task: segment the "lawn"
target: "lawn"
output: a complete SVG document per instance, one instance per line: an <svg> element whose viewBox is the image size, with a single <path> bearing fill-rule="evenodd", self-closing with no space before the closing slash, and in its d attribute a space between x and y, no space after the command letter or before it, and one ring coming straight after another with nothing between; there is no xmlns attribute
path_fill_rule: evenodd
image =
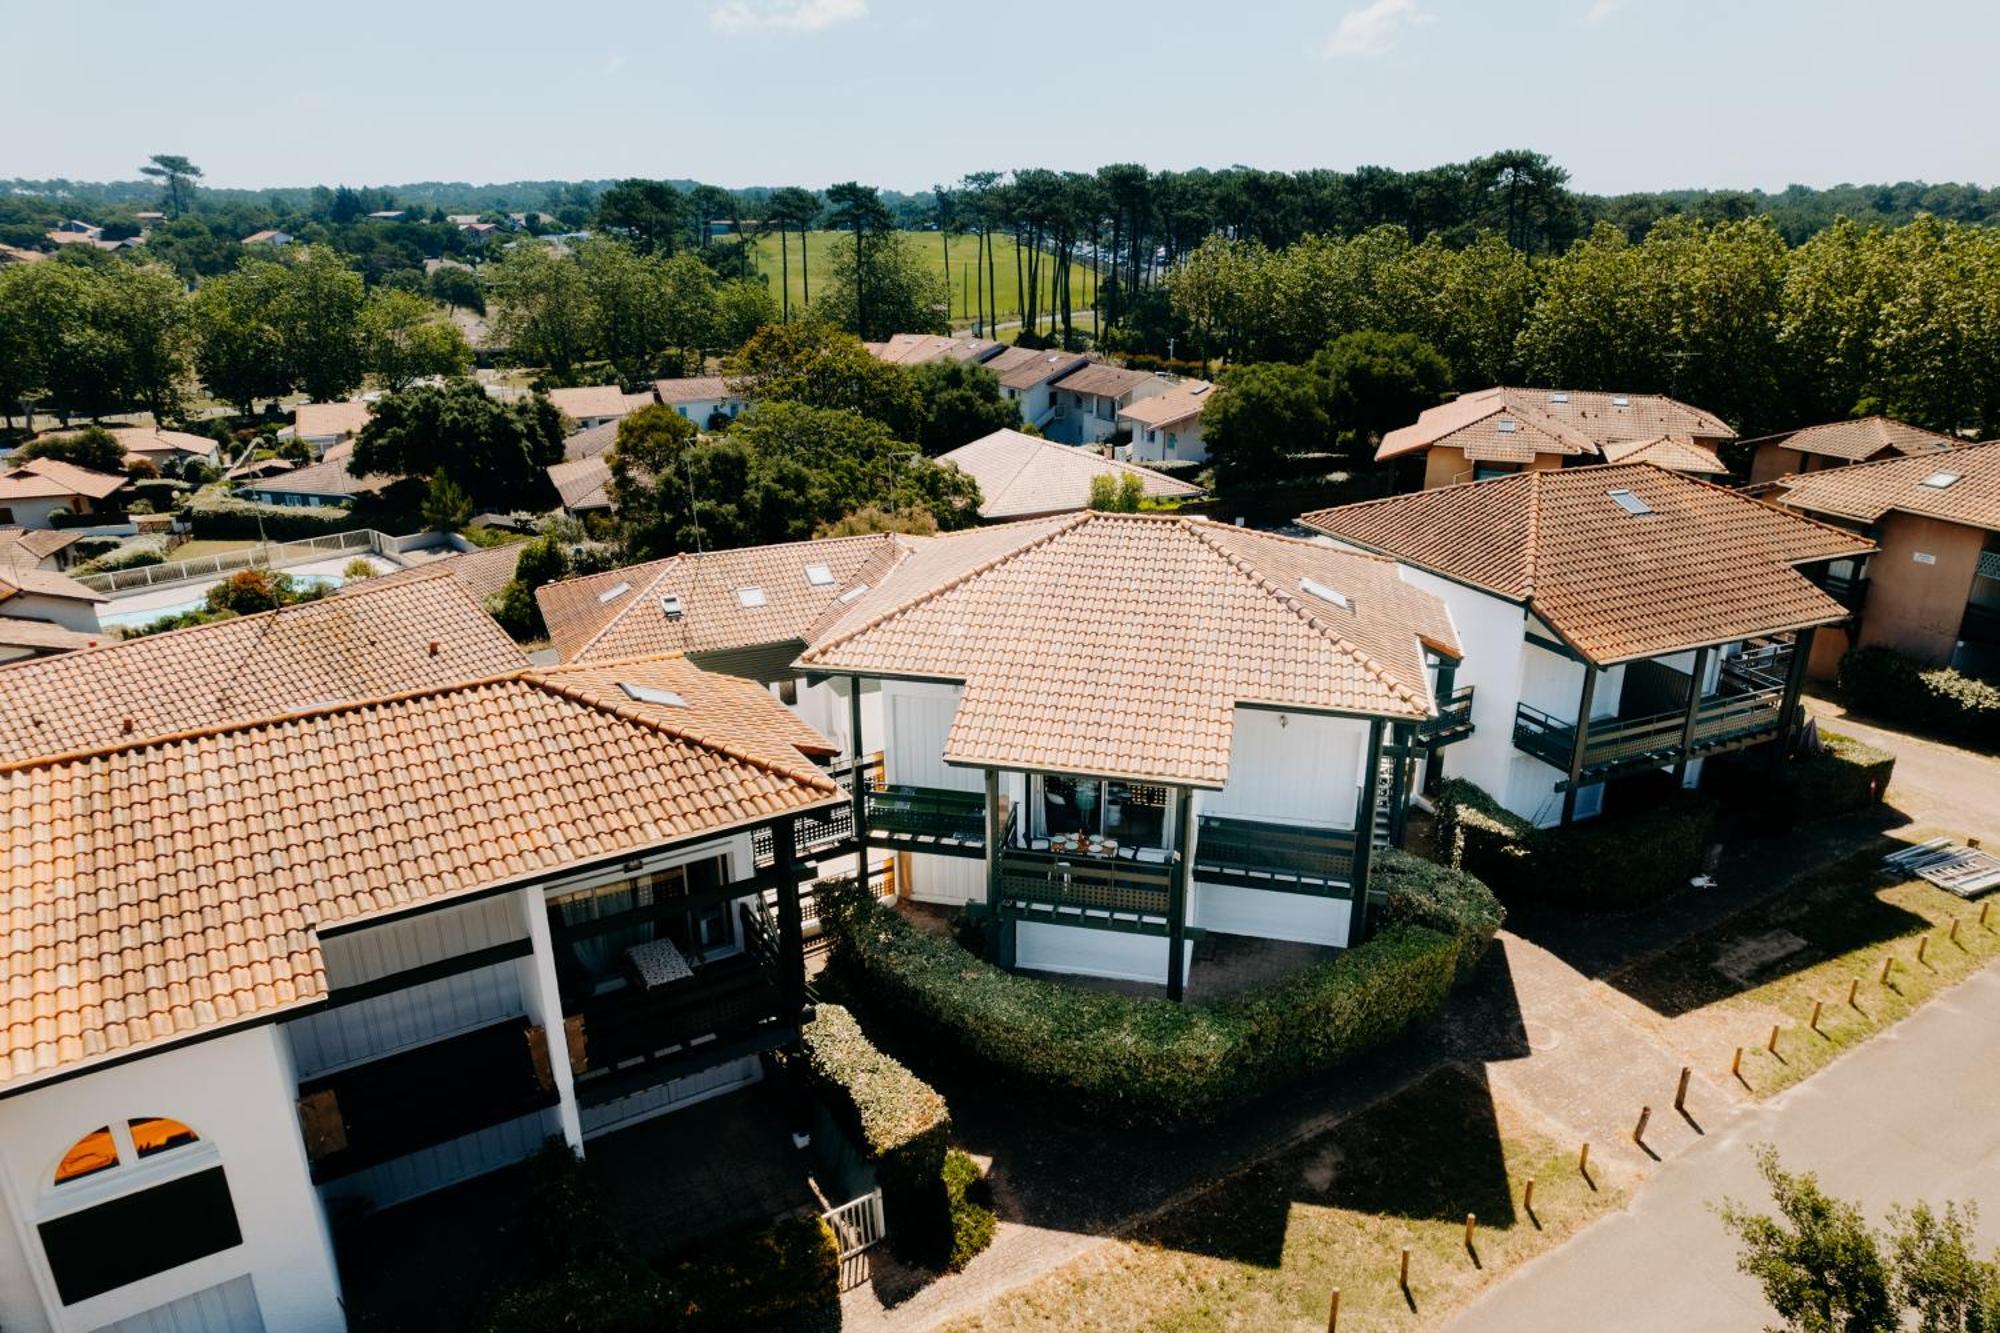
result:
<svg viewBox="0 0 2000 1333"><path fill-rule="evenodd" d="M1593 1162L1591 1182L1579 1176L1573 1150L1545 1139L1471 1073L1453 1067L1166 1212L1129 1239L1113 1242L949 1327L955 1333L1012 1333L1030 1329L1115 1330L1325 1329L1331 1291L1340 1288L1340 1330L1429 1328L1515 1266L1555 1246L1598 1217L1622 1205L1630 1181ZM1411 1249L1409 1292L1398 1286L1400 1250ZM1536 1180L1533 1216L1520 1208L1523 1186ZM1467 1212L1479 1217L1474 1248L1464 1245Z"/></svg>
<svg viewBox="0 0 2000 1333"><path fill-rule="evenodd" d="M257 547L261 544L254 540L241 540L195 539L177 546L168 555L169 561L185 561L232 553Z"/></svg>
<svg viewBox="0 0 2000 1333"><path fill-rule="evenodd" d="M1609 977L1610 984L1668 1018L1668 1034L1712 1075L1727 1078L1736 1046L1744 1047L1739 1077L1751 1095L1761 1099L1799 1082L1848 1049L1903 1018L1934 996L2000 955L2000 908L1981 926L1980 908L1921 880L1889 881L1880 876L1880 851L1871 851L1804 877L1775 899ZM1773 1025L1781 1029L1775 1056L1766 1049ZM1822 1006L1818 1028L1810 1026L1815 1002ZM1884 961L1896 960L1886 983L1882 980ZM1848 1004L1850 984L1857 981L1854 1004ZM1959 926L1956 943L1949 937L1953 921Z"/></svg>
<svg viewBox="0 0 2000 1333"><path fill-rule="evenodd" d="M972 236L952 236L949 241L950 258L949 281L950 318L956 323L969 323L978 302L978 276L971 270L978 244ZM1000 320L1018 319L1021 305L1015 266L1015 243L1011 236L994 237L994 277L997 287ZM807 259L815 290L823 294L833 274L832 249L838 245L853 246L850 232L816 231L807 234ZM935 268L944 271L945 239L940 233L914 231L902 233ZM776 234L756 239L758 270L769 275L775 294L782 270ZM1091 274L1083 264L1075 263L1071 271L1071 296L1073 319L1090 310ZM789 281L794 309L803 304L804 294L797 239L792 237ZM1053 295L1053 275L1045 256L1042 278L1044 319Z"/></svg>

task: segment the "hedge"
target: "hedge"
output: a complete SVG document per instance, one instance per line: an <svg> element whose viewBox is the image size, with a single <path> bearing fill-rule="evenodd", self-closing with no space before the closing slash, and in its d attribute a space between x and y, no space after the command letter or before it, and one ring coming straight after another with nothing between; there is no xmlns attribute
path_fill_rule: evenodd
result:
<svg viewBox="0 0 2000 1333"><path fill-rule="evenodd" d="M666 1282L686 1319L695 1327L720 1331L769 1324L826 1307L839 1300L839 1247L829 1225L818 1215L804 1214L782 1218L769 1225L715 1238L667 1269Z"/></svg>
<svg viewBox="0 0 2000 1333"><path fill-rule="evenodd" d="M1844 735L1827 732L1820 735L1823 748L1817 753L1780 756L1755 750L1722 757L1712 770L1711 789L1722 801L1727 816L1754 828L1786 826L1849 813L1882 801L1894 771L1895 755Z"/></svg>
<svg viewBox="0 0 2000 1333"><path fill-rule="evenodd" d="M950 1149L945 1160L943 1179L949 1201L952 1239L946 1269L958 1272L991 1244L997 1229L997 1217L991 1206L991 1189L976 1162L962 1150Z"/></svg>
<svg viewBox="0 0 2000 1333"><path fill-rule="evenodd" d="M942 936L921 930L850 886L825 895L821 914L835 941L838 975L857 991L878 1001L880 1017L934 1048L942 1042L1015 1086L1033 1087L1098 1116L1125 1123L1173 1126L1212 1121L1223 1112L1384 1041L1438 1012L1455 978L1477 956L1501 918L1490 894L1466 876L1390 852L1377 861L1386 898L1382 930L1362 945L1293 973L1267 988L1199 1006L1080 988L1055 980L1007 972Z"/></svg>
<svg viewBox="0 0 2000 1333"><path fill-rule="evenodd" d="M1505 809L1484 790L1461 778L1444 782L1436 802L1438 840L1449 861L1492 888L1504 903L1553 905L1583 911L1621 912L1647 906L1679 890L1701 871L1716 834L1718 805L1710 796L1676 790L1640 810L1613 813L1566 827L1543 829Z"/></svg>
<svg viewBox="0 0 2000 1333"><path fill-rule="evenodd" d="M272 540L291 540L350 530L361 526L348 506L307 507L278 505L244 500L213 491L202 491L191 499L186 513L195 540L250 540L266 537Z"/></svg>
<svg viewBox="0 0 2000 1333"><path fill-rule="evenodd" d="M1855 711L1955 743L1983 749L2000 749L2000 688L1948 668L1927 668L1885 646L1855 648L1843 656L1838 667L1838 684L1847 702Z"/></svg>

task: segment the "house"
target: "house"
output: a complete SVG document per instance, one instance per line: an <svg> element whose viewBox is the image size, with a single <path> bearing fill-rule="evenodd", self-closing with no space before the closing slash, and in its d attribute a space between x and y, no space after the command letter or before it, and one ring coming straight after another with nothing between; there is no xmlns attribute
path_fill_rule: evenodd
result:
<svg viewBox="0 0 2000 1333"><path fill-rule="evenodd" d="M118 717L131 676L97 679L109 648L0 669L0 674L67 669L65 699L111 720L115 733L78 750L36 749L0 764L0 899L38 924L0 934L10 1002L0 1041L0 1318L8 1327L336 1330L345 1326L330 1217L405 1200L528 1157L553 1136L583 1155L597 1136L760 1079L763 1053L794 1043L806 1003L793 826L846 797L811 761L826 745L755 687L668 658L427 682L425 626L385 643L337 634L348 651L414 660L417 674L375 694L319 701L304 681L271 714L205 695L227 712L196 728L158 732ZM335 643L294 645L293 665L309 673ZM360 595L319 604L338 619L369 599ZM441 578L397 590L456 588Z"/></svg>
<svg viewBox="0 0 2000 1333"><path fill-rule="evenodd" d="M1412 583L1444 600L1465 644L1464 665L1438 686L1447 708L1469 731L1433 759L1426 779L1467 778L1519 816L1545 826L1598 814L1625 779L1667 770L1686 786L1698 785L1705 756L1791 737L1800 721L1799 694L1815 630L1847 619L1848 609L1821 587L1830 563L1867 553L1870 543L1828 525L1809 521L1731 491L1647 463L1541 470L1323 510L1299 521L1344 547L1400 561Z"/></svg>
<svg viewBox="0 0 2000 1333"><path fill-rule="evenodd" d="M116 250L124 247L124 242L101 239L100 229L90 228L80 231L70 231L59 228L45 233L47 240L60 247L79 246L101 250Z"/></svg>
<svg viewBox="0 0 2000 1333"><path fill-rule="evenodd" d="M280 247L291 244L293 239L292 235L283 231L274 229L263 229L255 232L243 238L240 243L246 246L259 246Z"/></svg>
<svg viewBox="0 0 2000 1333"><path fill-rule="evenodd" d="M1603 460L1608 463L1650 463L1666 469L1699 476L1726 477L1729 471L1714 448L1686 435L1663 435L1646 439L1608 442L1602 446Z"/></svg>
<svg viewBox="0 0 2000 1333"><path fill-rule="evenodd" d="M396 571L342 584L331 593L332 598L350 597L421 580L450 576L477 605L485 608L514 579L522 551L529 544L525 541L513 541L490 547L479 547L438 556ZM404 559L415 558L417 553L405 553Z"/></svg>
<svg viewBox="0 0 2000 1333"><path fill-rule="evenodd" d="M0 663L80 648L105 637L99 626L97 607L108 598L62 573L29 565L7 563L0 552Z"/></svg>
<svg viewBox="0 0 2000 1333"><path fill-rule="evenodd" d="M15 617L4 614L4 604L0 604L0 665L29 658L49 656L93 647L102 640L102 635L86 631L74 630L50 621Z"/></svg>
<svg viewBox="0 0 2000 1333"><path fill-rule="evenodd" d="M950 360L977 364L987 362L1003 350L1005 345L991 339L924 334L894 334L885 342L863 344L878 359L894 364L914 366L941 360Z"/></svg>
<svg viewBox="0 0 2000 1333"><path fill-rule="evenodd" d="M67 219L52 230L54 234L82 236L88 239L96 239L102 235L102 227L77 219Z"/></svg>
<svg viewBox="0 0 2000 1333"><path fill-rule="evenodd" d="M53 458L38 458L10 466L0 461L0 527L52 528L61 515L86 516L95 515L112 522L122 516L122 508L114 499L128 484L124 476L98 472Z"/></svg>
<svg viewBox="0 0 2000 1333"><path fill-rule="evenodd" d="M134 458L142 458L160 467L177 458L191 458L212 465L218 461L220 445L211 437L153 427L119 427L109 430L125 453L128 463Z"/></svg>
<svg viewBox="0 0 2000 1333"><path fill-rule="evenodd" d="M1941 453L1955 448L1961 442L1948 435L1932 432L1886 416L1874 415L1863 418L1833 422L1746 441L1746 447L1754 447L1749 482L1757 486L1790 475L1888 458Z"/></svg>
<svg viewBox="0 0 2000 1333"><path fill-rule="evenodd" d="M239 481L236 494L245 499L270 504L305 507L349 506L359 497L376 495L406 478L392 474L355 475L348 469L354 446L349 443L333 446L317 463Z"/></svg>
<svg viewBox="0 0 2000 1333"><path fill-rule="evenodd" d="M226 480L232 481L253 480L267 478L296 469L298 465L286 459L273 456L259 459L247 459L230 467L224 474Z"/></svg>
<svg viewBox="0 0 2000 1333"><path fill-rule="evenodd" d="M408 215L406 210L391 209L370 212L367 216L370 220L390 222L403 221Z"/></svg>
<svg viewBox="0 0 2000 1333"><path fill-rule="evenodd" d="M1119 447L1119 457L1138 462L1204 462L1207 456L1201 417L1214 387L1206 381L1184 379L1161 393L1137 399L1119 410L1117 417L1119 427L1129 432L1129 444Z"/></svg>
<svg viewBox="0 0 2000 1333"><path fill-rule="evenodd" d="M311 448L315 456L323 456L331 446L353 439L367 424L372 414L373 402L365 398L323 403L302 403L294 411L293 436Z"/></svg>
<svg viewBox="0 0 2000 1333"><path fill-rule="evenodd" d="M654 382L654 390L659 402L694 422L699 430L719 429L750 406L749 400L734 393L722 376L699 376L663 379Z"/></svg>
<svg viewBox="0 0 2000 1333"><path fill-rule="evenodd" d="M1002 397L1018 404L1023 422L1050 431L1052 421L1063 409L1053 389L1054 383L1089 363L1081 354L1010 347L982 363L1000 379Z"/></svg>
<svg viewBox="0 0 2000 1333"><path fill-rule="evenodd" d="M27 264L40 262L50 257L48 252L30 249L0 243L0 266L11 264Z"/></svg>
<svg viewBox="0 0 2000 1333"><path fill-rule="evenodd" d="M34 529L15 527L0 528L0 569L11 566L58 571L66 570L74 561L74 547L83 535L74 530Z"/></svg>
<svg viewBox="0 0 2000 1333"><path fill-rule="evenodd" d="M606 453L616 442L619 422L612 421L571 433L564 438L564 451L565 461L574 462Z"/></svg>
<svg viewBox="0 0 2000 1333"><path fill-rule="evenodd" d="M616 385L548 389L547 397L565 416L585 429L620 419L632 411L653 401L651 393L627 395Z"/></svg>
<svg viewBox="0 0 2000 1333"><path fill-rule="evenodd" d="M1091 361L1054 384L1051 394L1057 409L1047 428L1048 437L1066 444L1097 444L1109 439L1121 430L1117 416L1126 405L1165 393L1173 387L1173 382L1158 375Z"/></svg>
<svg viewBox="0 0 2000 1333"><path fill-rule="evenodd" d="M1422 459L1422 487L1439 487L1511 473L1602 461L1607 444L1652 440L1664 436L1685 436L1693 443L1711 448L1736 437L1726 423L1709 413L1666 396L1539 388L1494 387L1466 394L1422 412L1415 423L1386 433L1377 449L1377 460Z"/></svg>
<svg viewBox="0 0 2000 1333"><path fill-rule="evenodd" d="M1882 460L1820 469L1776 481L1768 498L1790 510L1856 531L1879 548L1878 553L1833 565L1828 587L1844 597L1857 618L1849 633L1836 635L1814 663L1818 674L1832 675L1841 653L1850 645L1885 645L1929 665L1952 667L2000 682L2000 441L1946 451L1923 450L1903 457L1893 452Z"/></svg>
<svg viewBox="0 0 2000 1333"><path fill-rule="evenodd" d="M611 513L612 505L609 492L612 480L612 471L605 454L600 453L551 465L546 470L550 482L557 492L564 512L578 517L591 512Z"/></svg>
<svg viewBox="0 0 2000 1333"><path fill-rule="evenodd" d="M1139 478L1149 499L1184 498L1201 495L1200 488L1148 469L1106 458L1092 452L1004 428L940 456L940 461L953 465L976 480L981 491L980 517L990 522L1074 512L1088 508L1093 480L1101 475L1119 481L1128 476Z"/></svg>

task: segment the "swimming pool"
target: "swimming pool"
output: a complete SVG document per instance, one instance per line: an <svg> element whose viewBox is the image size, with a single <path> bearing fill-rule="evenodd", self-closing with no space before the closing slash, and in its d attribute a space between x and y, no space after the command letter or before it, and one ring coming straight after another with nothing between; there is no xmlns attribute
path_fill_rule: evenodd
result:
<svg viewBox="0 0 2000 1333"><path fill-rule="evenodd" d="M99 625L104 628L142 628L168 618L204 608L207 589L214 584L202 586L190 599L163 606L153 606L138 610L98 615ZM339 575L302 574L291 576L293 585L299 589L320 588L332 589L341 586L345 579Z"/></svg>

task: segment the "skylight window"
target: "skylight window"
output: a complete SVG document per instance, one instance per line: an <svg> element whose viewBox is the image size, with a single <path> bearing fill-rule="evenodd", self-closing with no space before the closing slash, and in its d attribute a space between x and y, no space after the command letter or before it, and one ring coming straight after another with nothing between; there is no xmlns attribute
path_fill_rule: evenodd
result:
<svg viewBox="0 0 2000 1333"><path fill-rule="evenodd" d="M838 601L843 604L852 603L868 591L868 584L858 584L839 596Z"/></svg>
<svg viewBox="0 0 2000 1333"><path fill-rule="evenodd" d="M1630 406L1631 401L1628 396L1614 396L1611 401L1614 407L1622 408L1626 408Z"/></svg>
<svg viewBox="0 0 2000 1333"><path fill-rule="evenodd" d="M1569 402L1569 394L1565 392L1552 392L1549 397L1550 403L1563 404Z"/></svg>
<svg viewBox="0 0 2000 1333"><path fill-rule="evenodd" d="M764 607L767 603L765 591L761 587L751 586L738 589L736 595L740 606L747 609L751 609Z"/></svg>
<svg viewBox="0 0 2000 1333"><path fill-rule="evenodd" d="M619 689L629 698L635 701L664 706L683 708L688 706L686 699L681 695L673 691L655 687L619 681Z"/></svg>
<svg viewBox="0 0 2000 1333"><path fill-rule="evenodd" d="M664 594L660 599L660 607L668 620L680 620L684 613L684 607L680 594Z"/></svg>
<svg viewBox="0 0 2000 1333"><path fill-rule="evenodd" d="M1938 471L1924 478L1920 484L1933 489L1946 489L1961 480L1961 474L1954 473L1949 471Z"/></svg>
<svg viewBox="0 0 2000 1333"><path fill-rule="evenodd" d="M823 587L832 585L835 581L833 573L826 564L810 564L805 567L804 572L807 583L815 587Z"/></svg>
<svg viewBox="0 0 2000 1333"><path fill-rule="evenodd" d="M1497 428L1500 433L1515 433L1518 428L1518 424L1514 419L1504 417L1498 420Z"/></svg>
<svg viewBox="0 0 2000 1333"><path fill-rule="evenodd" d="M602 604L612 602L632 590L632 585L628 582L622 580L598 595L597 600Z"/></svg>
<svg viewBox="0 0 2000 1333"><path fill-rule="evenodd" d="M1350 599L1343 593L1311 578L1302 578L1299 585L1301 590L1315 597L1333 604L1344 610L1353 611L1353 605Z"/></svg>
<svg viewBox="0 0 2000 1333"><path fill-rule="evenodd" d="M1610 498L1629 514L1637 516L1653 514L1655 511L1641 498L1628 489L1611 489L1606 493Z"/></svg>

